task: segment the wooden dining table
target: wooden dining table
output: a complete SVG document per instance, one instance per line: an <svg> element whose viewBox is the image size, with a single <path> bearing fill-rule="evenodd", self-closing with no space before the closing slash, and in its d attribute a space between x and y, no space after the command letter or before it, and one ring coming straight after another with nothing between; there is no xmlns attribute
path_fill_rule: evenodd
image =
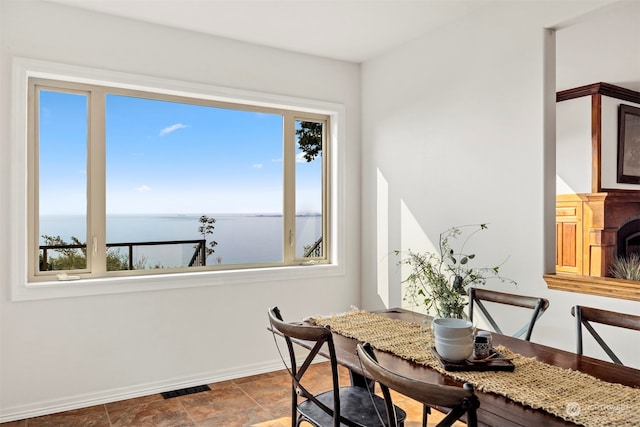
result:
<svg viewBox="0 0 640 427"><path fill-rule="evenodd" d="M534 357L540 361L558 367L580 371L604 381L636 388L640 388L640 370L616 364L500 334L492 333L494 346L501 345L516 353L529 357ZM476 391L480 401L478 416L479 425L496 426L576 426L541 409L534 409L497 394ZM452 385L462 387L462 383L429 367L412 362L388 352L376 352L380 364L402 375L421 381L438 384ZM333 338L338 363L349 369L355 384L364 384L366 374L362 371L356 351L357 340L333 332ZM400 308L393 308L374 312L387 317L404 321L420 323L425 319L424 315ZM298 344L306 348L311 348L308 344L301 340Z"/></svg>

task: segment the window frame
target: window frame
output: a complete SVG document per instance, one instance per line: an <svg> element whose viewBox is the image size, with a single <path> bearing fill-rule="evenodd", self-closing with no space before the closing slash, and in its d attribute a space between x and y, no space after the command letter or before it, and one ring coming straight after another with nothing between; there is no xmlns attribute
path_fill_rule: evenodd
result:
<svg viewBox="0 0 640 427"><path fill-rule="evenodd" d="M339 208L338 199L342 197L341 187L336 185L342 173L339 150L345 150L338 141L344 132L344 106L340 104L163 79L86 68L14 57L13 75L15 84L12 99L14 124L12 150L12 176L21 186L13 186L16 190L13 198L22 209L13 209L12 222L17 225L11 239L14 244L13 274L12 299L19 300L136 291L252 281L263 281L343 275L342 259L344 243L342 236L343 213ZM130 93L157 94L162 97L177 97L176 99L195 99L222 105L226 108L230 105L241 106L243 110L255 109L259 111L285 111L291 115L292 130L297 119L318 120L326 117L325 135L327 143L323 150L323 199L323 237L326 241L325 252L326 260L293 257L293 262L270 265L232 266L225 270L218 267L174 269L115 272L87 277L83 275L79 280L66 282L50 276L35 275L37 260L33 240L38 233L28 231L37 220L33 207L35 190L31 188L33 180L28 176L35 166L27 148L26 141L33 141L33 123L28 123L30 105L27 101L31 77L40 81L51 80L74 84L107 87ZM285 174L295 172L295 153L290 160L291 166L284 168ZM295 152L295 130L290 137ZM292 224L284 224L284 229L287 234ZM295 231L295 214L291 220ZM90 133L100 131L91 127ZM284 190L295 192L295 188Z"/></svg>

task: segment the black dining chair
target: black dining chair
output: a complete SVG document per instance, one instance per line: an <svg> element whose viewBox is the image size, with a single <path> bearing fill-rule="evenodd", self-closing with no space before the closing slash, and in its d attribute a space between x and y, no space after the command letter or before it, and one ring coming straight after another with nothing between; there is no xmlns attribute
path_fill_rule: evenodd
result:
<svg viewBox="0 0 640 427"><path fill-rule="evenodd" d="M399 393L422 403L425 408L434 407L450 409L446 416L435 426L440 427L451 426L466 414L466 421L468 426L473 427L477 426L477 410L480 404L471 384L466 384L462 387L450 386L424 382L403 376L386 368L378 363L373 347L368 343L357 345L357 352L362 367L380 386L387 408L387 422L389 426L398 426L398 422L389 389L395 390Z"/></svg>
<svg viewBox="0 0 640 427"><path fill-rule="evenodd" d="M516 332L512 336L518 338L523 336L526 341L530 340L534 327L536 322L549 306L549 301L544 298L519 295L471 287L469 290L469 317L472 322L473 320L475 308L479 309L486 320L496 333L503 334L502 330L497 324L485 306L485 302L508 305L532 310L527 322Z"/></svg>
<svg viewBox="0 0 640 427"><path fill-rule="evenodd" d="M583 339L582 328L584 327L593 337L615 364L624 365L589 322L591 322L623 328L633 330L640 331L640 316L628 314L577 305L571 308L571 314L576 318L577 334L577 354L583 355Z"/></svg>
<svg viewBox="0 0 640 427"><path fill-rule="evenodd" d="M370 392L368 388L356 386L346 386L340 387L336 354L331 332L328 327L315 326L301 323L288 323L283 321L279 308L275 307L268 310L269 320L277 347L278 336L284 337L289 355L289 363L285 362L285 357L281 355L286 368L291 378L292 411L291 416L293 427L299 426L304 420L316 427L388 427L383 421L386 417L386 410L392 410L399 426L403 426L407 413L398 406L387 406L383 398ZM323 347L328 354L331 368L332 389L315 395L308 390L310 383L304 375ZM293 339L315 343L301 365L297 364Z"/></svg>

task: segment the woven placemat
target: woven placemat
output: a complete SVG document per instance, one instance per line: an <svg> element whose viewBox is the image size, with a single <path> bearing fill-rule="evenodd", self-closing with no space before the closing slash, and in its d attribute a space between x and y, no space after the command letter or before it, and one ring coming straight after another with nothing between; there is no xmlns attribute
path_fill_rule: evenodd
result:
<svg viewBox="0 0 640 427"><path fill-rule="evenodd" d="M581 372L557 367L517 354L502 346L495 348L512 359L516 369L512 372L485 372L469 371L453 372L445 371L430 350L433 345L433 338L430 328L418 324L389 318L362 310L357 310L342 314L324 317L314 317L307 320L318 325L329 326L336 333L365 342L369 342L377 349L389 352L408 360L430 367L457 380L470 383L479 391L495 393L530 407L543 410L570 422L590 427L611 426L639 426L640 402L640 389L606 382Z"/></svg>

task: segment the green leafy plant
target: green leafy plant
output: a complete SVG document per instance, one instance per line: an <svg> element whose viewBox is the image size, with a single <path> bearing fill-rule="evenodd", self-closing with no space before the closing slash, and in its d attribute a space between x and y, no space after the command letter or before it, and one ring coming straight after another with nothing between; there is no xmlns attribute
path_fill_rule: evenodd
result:
<svg viewBox="0 0 640 427"><path fill-rule="evenodd" d="M640 254L636 253L632 253L625 257L616 257L611 265L610 270L611 275L615 278L629 280L640 281Z"/></svg>
<svg viewBox="0 0 640 427"><path fill-rule="evenodd" d="M198 228L198 232L202 235L203 239L206 239L206 236L212 234L215 228L213 224L216 222L215 218L209 217L203 214L199 219L200 226ZM209 247L205 247L205 256L208 256L215 252L214 247L217 246L217 242L212 240L209 243Z"/></svg>
<svg viewBox="0 0 640 427"><path fill-rule="evenodd" d="M409 266L412 271L402 283L406 284L403 299L417 306L423 306L429 312L435 311L435 317L449 317L464 318L467 302L467 290L472 285L484 285L489 279L496 279L505 282L516 284L513 280L502 277L499 273L500 265L489 267L475 267L471 265L476 255L465 252L465 247L470 238L479 232L488 229L487 223L452 227L439 235L439 253L427 252L421 253L410 250L406 252L395 251L395 254L402 257L398 264ZM462 243L458 249L454 249L452 245L460 238ZM471 231L467 234L463 233L463 229Z"/></svg>

